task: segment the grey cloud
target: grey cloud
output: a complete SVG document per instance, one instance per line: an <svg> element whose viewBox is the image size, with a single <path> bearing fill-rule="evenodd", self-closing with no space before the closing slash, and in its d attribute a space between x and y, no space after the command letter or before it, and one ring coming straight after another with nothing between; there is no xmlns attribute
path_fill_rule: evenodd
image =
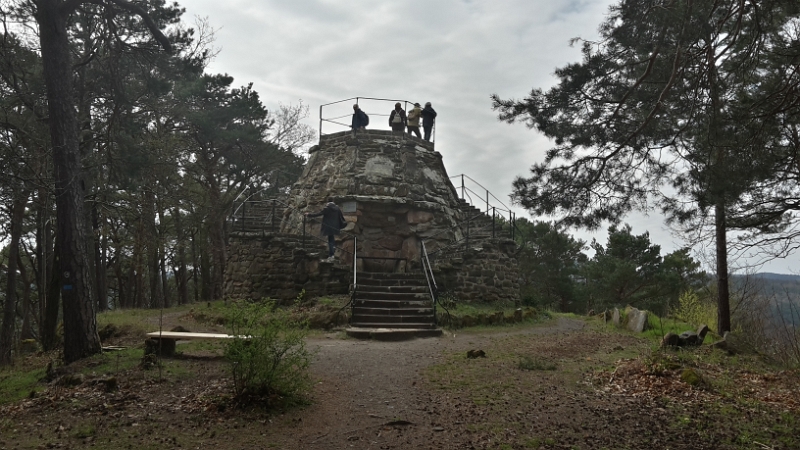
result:
<svg viewBox="0 0 800 450"><path fill-rule="evenodd" d="M465 173L476 179L506 202L514 177L528 173L530 165L541 160L551 143L522 124L510 125L499 122L488 97L495 92L503 98L522 98L534 87L546 88L556 82L552 75L555 68L580 59L579 49L567 46L571 37L596 38L598 26L605 16L612 0L495 0L491 1L431 0L379 1L287 0L194 0L184 5L190 15L208 16L213 27L221 27L216 44L223 50L208 70L233 74L238 85L253 81L264 102L273 110L278 102L289 103L301 99L312 108L308 124L318 127L318 105L356 96L369 96L433 102L438 112L436 143L450 175ZM631 218L636 234L647 230L668 251L675 240L663 227L660 216ZM597 240L605 241L604 232Z"/></svg>

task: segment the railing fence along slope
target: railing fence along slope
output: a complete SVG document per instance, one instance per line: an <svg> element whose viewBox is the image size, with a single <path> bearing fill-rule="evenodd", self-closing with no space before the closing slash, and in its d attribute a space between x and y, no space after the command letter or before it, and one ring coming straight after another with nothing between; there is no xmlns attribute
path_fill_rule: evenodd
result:
<svg viewBox="0 0 800 450"><path fill-rule="evenodd" d="M491 211L492 238L496 237L497 229L503 230L504 226L508 229L509 237L514 240L516 228L515 224L516 218L516 213L500 200L485 187L466 174L458 174L460 175L451 176L450 179L460 179L461 183L455 190L460 194L460 199L477 210L482 212L488 217ZM473 195L482 202L481 206L485 206L485 212L477 206L477 202L473 199ZM477 214L467 219L467 227L471 226L470 222L481 216ZM476 186L482 190L481 194L473 190L470 184ZM508 220L504 219L507 214ZM492 204L495 202L500 205ZM494 199L493 203L490 199Z"/></svg>

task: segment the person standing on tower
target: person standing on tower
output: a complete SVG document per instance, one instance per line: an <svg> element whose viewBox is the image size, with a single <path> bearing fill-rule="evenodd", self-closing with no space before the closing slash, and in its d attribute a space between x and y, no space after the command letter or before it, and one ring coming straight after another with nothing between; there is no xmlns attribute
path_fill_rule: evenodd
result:
<svg viewBox="0 0 800 450"><path fill-rule="evenodd" d="M351 127L354 135L358 131L363 131L369 123L369 119L367 115L364 111L360 109L358 104L354 104L353 107L354 112L352 118Z"/></svg>
<svg viewBox="0 0 800 450"><path fill-rule="evenodd" d="M424 109L421 111L424 133L424 138L426 141L430 141L432 129L433 128L435 119L437 115L436 111L432 107L430 102L427 102Z"/></svg>
<svg viewBox="0 0 800 450"><path fill-rule="evenodd" d="M407 119L405 111L401 108L401 103L397 102L395 106L394 110L391 111L389 118L389 123L393 131L396 132L404 133L407 125Z"/></svg>
<svg viewBox="0 0 800 450"><path fill-rule="evenodd" d="M407 118L408 119L407 126L408 134L415 134L418 138L422 137L420 133L419 126L422 110L419 103L415 103L413 109L408 113Z"/></svg>

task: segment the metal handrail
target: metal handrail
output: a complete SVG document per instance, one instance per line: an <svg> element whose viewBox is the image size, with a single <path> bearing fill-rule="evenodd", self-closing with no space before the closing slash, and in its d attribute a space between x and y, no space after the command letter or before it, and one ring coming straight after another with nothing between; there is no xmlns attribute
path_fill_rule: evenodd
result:
<svg viewBox="0 0 800 450"><path fill-rule="evenodd" d="M360 100L371 100L385 102L391 102L396 103L400 102L404 104L404 110L407 112L409 108L409 104L413 104L415 103L408 100L366 97L353 97L346 99L319 105L320 107L319 114L320 112L319 129L319 136L323 136L323 123L330 123L344 127L351 128L350 124L339 122L336 121L349 116L347 114L335 117L325 118L323 115L323 111L324 107L354 101L358 105ZM430 142L435 142L436 123L435 121L432 129ZM371 116L384 117L388 117L390 114L370 113ZM370 127L374 126L372 123Z"/></svg>
<svg viewBox="0 0 800 450"><path fill-rule="evenodd" d="M505 208L504 210L509 212L511 211L510 207L505 204L485 187L475 180L469 176L465 174L461 174L448 177L451 179L457 178L461 178L461 186L462 194L461 199L465 198L465 191L469 191L477 195L478 193L468 188L464 182L464 178L469 180L481 188L485 191L486 197L487 213L488 211L489 202L488 197L490 196L494 199L501 205Z"/></svg>
<svg viewBox="0 0 800 450"><path fill-rule="evenodd" d="M351 313L348 319L348 323L350 323L353 317L355 304L357 293L357 237L353 236L354 243L353 256L353 288L348 301L344 306L337 311L337 318L339 313L349 306L351 309Z"/></svg>
<svg viewBox="0 0 800 450"><path fill-rule="evenodd" d="M424 240L421 240L421 255L420 260L423 272L425 275L432 301L434 325L437 325L436 307L437 303L446 311L450 323L452 323L452 317L450 314L448 309L439 301L438 290L432 266L429 259L425 245Z"/></svg>

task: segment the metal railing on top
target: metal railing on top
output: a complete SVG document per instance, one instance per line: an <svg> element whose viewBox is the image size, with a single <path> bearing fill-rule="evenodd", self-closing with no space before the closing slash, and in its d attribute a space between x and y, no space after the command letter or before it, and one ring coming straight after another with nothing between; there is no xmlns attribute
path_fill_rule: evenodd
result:
<svg viewBox="0 0 800 450"><path fill-rule="evenodd" d="M352 102L359 105L360 109L366 113L370 118L369 129L382 129L391 130L387 123L377 120L372 119L385 117L388 118L396 103L401 103L405 112L409 113L409 104L413 109L414 101L364 97L356 97L320 105L319 136L339 131L345 131L351 129L352 107ZM330 131L326 133L323 126L325 124L329 124L335 127L335 131ZM434 120L434 126L431 133L430 141L434 143L435 139L436 125ZM381 110L389 111L387 113L375 112ZM420 131L422 132L421 118L420 120ZM330 114L327 117L326 112Z"/></svg>

